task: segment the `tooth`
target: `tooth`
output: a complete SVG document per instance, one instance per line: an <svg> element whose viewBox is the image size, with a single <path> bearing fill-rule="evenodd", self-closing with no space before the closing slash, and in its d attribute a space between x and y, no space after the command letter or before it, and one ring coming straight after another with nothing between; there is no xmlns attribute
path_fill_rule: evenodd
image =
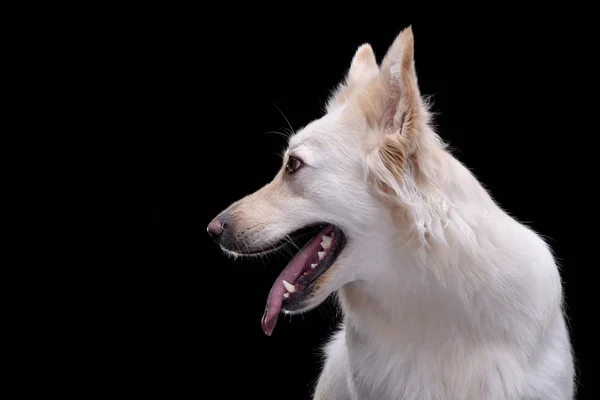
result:
<svg viewBox="0 0 600 400"><path fill-rule="evenodd" d="M320 260L322 260L324 258L325 254L324 250L323 252L318 252L319 261Z"/></svg>
<svg viewBox="0 0 600 400"><path fill-rule="evenodd" d="M317 264L311 264L311 268L314 268L312 269L316 268Z"/></svg>
<svg viewBox="0 0 600 400"><path fill-rule="evenodd" d="M288 298L289 297L289 293L284 293L283 296L284 298Z"/></svg>
<svg viewBox="0 0 600 400"><path fill-rule="evenodd" d="M283 280L283 284L287 291L291 293L295 292L296 289L294 285L291 284L285 280Z"/></svg>
<svg viewBox="0 0 600 400"><path fill-rule="evenodd" d="M327 235L322 235L322 239L321 246L324 248L322 249L326 249L330 248L332 240L332 237Z"/></svg>

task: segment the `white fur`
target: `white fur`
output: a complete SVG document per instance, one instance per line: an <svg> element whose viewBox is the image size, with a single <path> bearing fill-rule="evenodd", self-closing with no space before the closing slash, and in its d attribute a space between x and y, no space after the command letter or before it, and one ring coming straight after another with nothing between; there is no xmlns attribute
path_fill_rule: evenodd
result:
<svg viewBox="0 0 600 400"><path fill-rule="evenodd" d="M384 60L380 73L363 45L363 54L354 58L347 82L352 82L352 90L344 94L342 85L328 105L328 113L291 137L286 156L293 153L307 164L292 177L285 179L283 168L273 182L232 206L249 241L270 243L302 225L324 220L344 228L349 242L304 311L317 307L330 293L337 292L344 316L343 325L326 347L324 365L313 399L492 400L568 400L574 397L574 369L570 342L563 313L561 280L552 252L540 236L502 210L467 168L451 155L429 125L426 104L400 100L395 113L407 113L408 107L417 107L409 128L399 126L395 134L401 134L418 161L408 162L401 180L390 171L378 150L386 133L367 124L365 116L357 111L356 100L378 73L406 86L398 76L412 73L408 65ZM388 185L387 193L373 185L373 176ZM410 52L406 36L395 50ZM359 71L369 71L361 84Z"/></svg>

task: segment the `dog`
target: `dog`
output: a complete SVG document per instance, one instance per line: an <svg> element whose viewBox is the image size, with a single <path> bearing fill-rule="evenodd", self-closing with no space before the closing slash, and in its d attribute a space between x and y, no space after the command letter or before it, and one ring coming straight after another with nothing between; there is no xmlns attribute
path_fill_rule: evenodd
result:
<svg viewBox="0 0 600 400"><path fill-rule="evenodd" d="M347 74L330 96L324 115L291 136L279 172L265 187L231 204L208 224L207 231L225 253L237 257L258 257L278 251L301 238L309 238L272 285L262 322L263 331L270 336L281 313L298 314L314 309L334 292L343 313L343 323L324 348L324 364L312 396L318 400L358 399L449 400L573 400L575 375L573 351L566 323L561 277L551 249L541 236L503 211L474 175L452 155L432 126L431 107L420 92L415 71L413 30L410 26L399 32L379 66L369 43L359 46L352 59Z"/></svg>

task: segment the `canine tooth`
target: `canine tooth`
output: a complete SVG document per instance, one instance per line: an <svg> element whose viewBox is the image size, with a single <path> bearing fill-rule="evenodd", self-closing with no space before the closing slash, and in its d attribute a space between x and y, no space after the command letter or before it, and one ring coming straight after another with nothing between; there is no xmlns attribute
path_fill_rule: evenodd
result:
<svg viewBox="0 0 600 400"><path fill-rule="evenodd" d="M318 252L319 261L320 260L322 260L324 258L325 254L324 250L323 252Z"/></svg>
<svg viewBox="0 0 600 400"><path fill-rule="evenodd" d="M289 293L284 293L283 296L284 298L288 298L289 297Z"/></svg>
<svg viewBox="0 0 600 400"><path fill-rule="evenodd" d="M311 264L311 268L314 268L312 269L316 268L317 264Z"/></svg>
<svg viewBox="0 0 600 400"><path fill-rule="evenodd" d="M295 292L296 289L294 285L291 284L285 280L283 280L283 284L287 291L291 293Z"/></svg>
<svg viewBox="0 0 600 400"><path fill-rule="evenodd" d="M324 248L322 249L327 249L331 246L332 238L331 236L326 235L322 235L322 239L321 246Z"/></svg>

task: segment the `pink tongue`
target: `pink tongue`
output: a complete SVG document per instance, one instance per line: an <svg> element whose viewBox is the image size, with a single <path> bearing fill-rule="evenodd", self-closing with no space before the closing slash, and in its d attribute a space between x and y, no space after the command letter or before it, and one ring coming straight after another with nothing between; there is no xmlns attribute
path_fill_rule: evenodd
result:
<svg viewBox="0 0 600 400"><path fill-rule="evenodd" d="M294 285L296 280L302 273L311 261L311 257L318 251L321 241L321 235L327 235L333 231L333 226L327 225L309 242L303 247L300 251L289 263L276 280L272 287L268 297L266 308L262 320L262 327L264 332L267 336L271 335L277 322L278 317L280 313L283 300L283 296L286 292L282 282L284 280Z"/></svg>

